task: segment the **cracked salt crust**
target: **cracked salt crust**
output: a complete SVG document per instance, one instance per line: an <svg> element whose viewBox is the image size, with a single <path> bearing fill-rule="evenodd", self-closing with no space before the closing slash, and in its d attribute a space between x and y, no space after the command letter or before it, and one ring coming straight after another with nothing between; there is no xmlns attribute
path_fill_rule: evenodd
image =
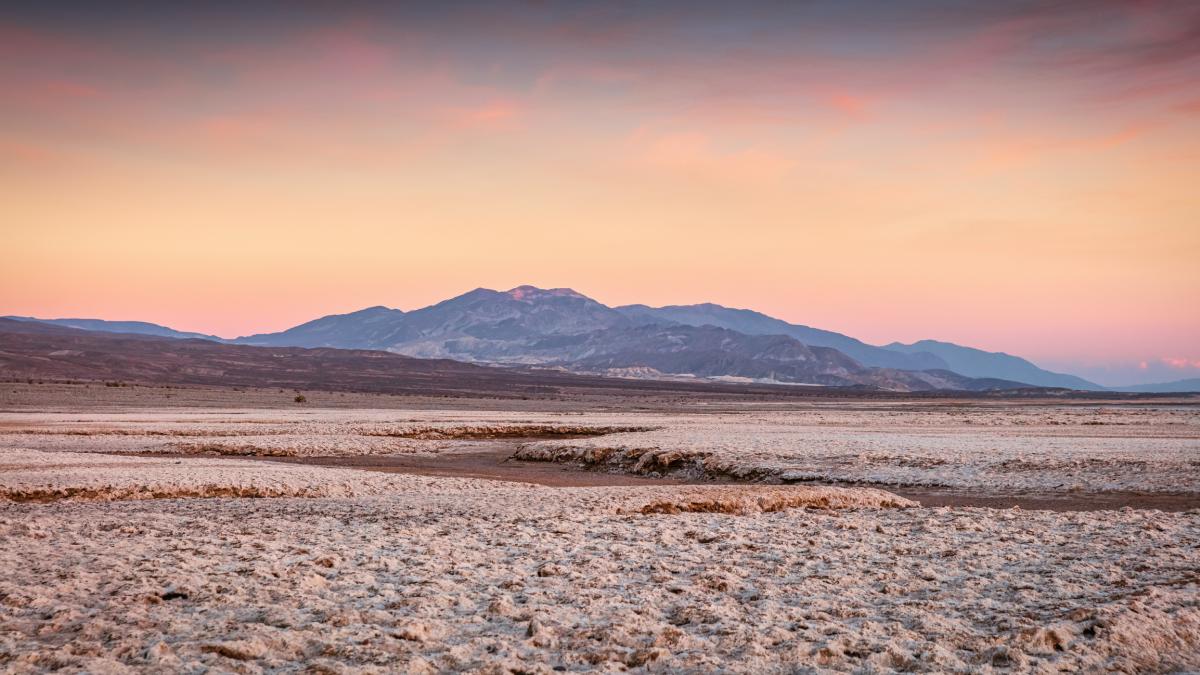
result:
<svg viewBox="0 0 1200 675"><path fill-rule="evenodd" d="M642 468L671 471L670 456L699 452L750 471L802 465L833 476L963 484L1047 486L1067 478L1089 487L1119 485L1141 490L1196 489L1196 416L1188 410L1036 409L938 412L864 408L688 416L329 411L182 414L147 410L130 415L0 415L0 486L11 492L51 490L45 502L0 501L0 672L160 672L396 672L712 671L749 672L934 670L958 672L1161 671L1200 669L1200 512L1131 511L1066 512L916 507L882 490L779 486L665 486L626 488L549 488L474 480L431 478L205 457L128 457L78 451L168 450L178 439L279 439L281 448L346 447L350 453L378 449L354 444L363 429L548 424L653 426L659 430L526 445L540 451L658 448ZM438 451L454 441L402 439ZM225 498L233 490L274 499Z"/></svg>
<svg viewBox="0 0 1200 675"><path fill-rule="evenodd" d="M63 500L101 501L190 497L339 497L372 495L430 487L434 481L426 477L364 472L360 471L205 458L170 459L147 457L127 457L87 453L0 449L0 500L44 502ZM473 480L450 479L435 483L442 489L479 483Z"/></svg>
<svg viewBox="0 0 1200 675"><path fill-rule="evenodd" d="M357 499L226 499L0 505L0 670L32 673L57 668L93 672L198 670L372 672L417 671L536 672L602 670L776 672L810 669L853 671L931 670L985 672L1083 670L1143 671L1200 668L1200 514L1131 511L1067 513L953 509L796 509L748 513L641 514L633 508L677 493L673 488L552 489L490 484L439 490L435 480L426 490Z"/></svg>
<svg viewBox="0 0 1200 675"><path fill-rule="evenodd" d="M455 440L593 433L637 428L625 423L622 415L610 415L583 423L578 415L529 414L496 412L475 413L459 411L406 412L367 410L319 410L311 411L223 411L188 414L175 410L148 410L129 413L76 414L14 413L0 414L0 447L93 452L146 453L181 453L272 456L333 456L437 452L453 446Z"/></svg>

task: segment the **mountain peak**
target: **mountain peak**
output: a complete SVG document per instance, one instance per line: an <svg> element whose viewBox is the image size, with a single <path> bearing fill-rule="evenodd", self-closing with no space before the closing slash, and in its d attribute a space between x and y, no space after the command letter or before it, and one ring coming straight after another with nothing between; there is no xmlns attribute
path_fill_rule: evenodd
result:
<svg viewBox="0 0 1200 675"><path fill-rule="evenodd" d="M522 285L506 291L506 294L516 300L526 300L531 301L549 297L571 297L587 299L585 296L569 288L559 288L543 289L530 285Z"/></svg>

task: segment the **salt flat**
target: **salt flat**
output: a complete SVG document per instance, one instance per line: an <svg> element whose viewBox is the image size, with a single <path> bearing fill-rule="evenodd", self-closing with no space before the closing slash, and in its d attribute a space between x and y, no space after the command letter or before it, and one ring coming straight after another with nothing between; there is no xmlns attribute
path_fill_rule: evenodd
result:
<svg viewBox="0 0 1200 675"><path fill-rule="evenodd" d="M911 405L842 404L785 410L764 406L688 414L654 412L144 407L47 412L14 408L0 415L0 671L438 672L673 671L711 672L896 671L1046 672L1064 670L1158 671L1200 668L1200 513L1129 509L1080 512L923 507L872 486L782 485L811 477L889 486L938 485L984 490L1194 492L1200 489L1197 414L1189 406ZM505 482L385 473L257 460L273 456L445 454L479 438L506 438L515 451L548 460L589 463L598 470L746 479L750 484L559 488Z"/></svg>
<svg viewBox="0 0 1200 675"><path fill-rule="evenodd" d="M483 438L526 437L516 456L524 459L580 463L607 470L716 479L749 479L774 482L831 481L884 485L1076 492L1117 491L1200 493L1200 409L1191 405L915 405L844 403L781 411L760 407L739 411L677 413L633 412L534 412L457 410L275 409L191 410L144 408L114 412L54 413L0 412L0 448L127 453L171 453L250 456L322 456L451 452L459 441Z"/></svg>
<svg viewBox="0 0 1200 675"><path fill-rule="evenodd" d="M518 456L528 459L572 461L639 472L681 472L696 476L746 478L789 481L812 480L856 482L882 485L1058 491L1200 492L1200 411L1190 406L1019 406L920 408L909 410L862 405L773 413L632 417L629 422L656 428L652 431L563 441L543 441L525 446Z"/></svg>

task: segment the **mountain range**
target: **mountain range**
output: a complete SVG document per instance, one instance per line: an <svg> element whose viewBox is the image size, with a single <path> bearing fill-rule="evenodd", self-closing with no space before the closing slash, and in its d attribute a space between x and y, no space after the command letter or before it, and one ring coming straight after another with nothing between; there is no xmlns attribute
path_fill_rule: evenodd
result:
<svg viewBox="0 0 1200 675"><path fill-rule="evenodd" d="M1134 393L1181 393L1200 392L1200 378L1187 378L1168 382L1141 385L1137 385L1109 388L1114 391Z"/></svg>
<svg viewBox="0 0 1200 675"><path fill-rule="evenodd" d="M911 355L874 348L846 336L788 324L758 314L711 305L698 306L688 315L683 308L609 307L572 290L522 286L506 291L477 289L434 305L409 312L379 307L318 319L282 332L239 337L237 343L267 346L347 347L377 349L420 358L447 358L470 362L550 366L586 373L641 377L683 376L751 381L842 386L860 385L895 390L965 389L972 390L1020 387L1022 383L967 377L949 371L941 360L924 354ZM864 363L830 344L844 345L872 357L872 363ZM785 330L813 337L807 343L787 334Z"/></svg>
<svg viewBox="0 0 1200 675"><path fill-rule="evenodd" d="M79 329L210 340L241 345L381 350L412 357L448 359L481 364L535 365L582 373L646 378L685 377L755 382L867 387L904 391L941 389L984 390L1035 386L1091 390L1106 389L1076 376L1047 371L1020 357L931 340L875 346L840 333L789 323L755 311L710 304L658 307L635 305L610 307L569 289L544 289L522 286L504 292L479 288L442 302L409 312L378 306L346 314L325 316L280 332L245 336L230 340L142 322L110 322L92 319L58 319L6 318L50 323Z"/></svg>

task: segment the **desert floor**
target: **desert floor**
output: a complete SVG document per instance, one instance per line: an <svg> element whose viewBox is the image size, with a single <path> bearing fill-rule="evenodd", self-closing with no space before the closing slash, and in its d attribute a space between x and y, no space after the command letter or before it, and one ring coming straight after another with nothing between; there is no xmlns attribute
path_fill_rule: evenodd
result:
<svg viewBox="0 0 1200 675"><path fill-rule="evenodd" d="M913 399L793 402L564 400L434 399L306 392L307 404L294 404L292 391L0 384L0 671L430 672L679 671L683 672L1188 670L1200 668L1200 407L1194 399L1120 402Z"/></svg>

